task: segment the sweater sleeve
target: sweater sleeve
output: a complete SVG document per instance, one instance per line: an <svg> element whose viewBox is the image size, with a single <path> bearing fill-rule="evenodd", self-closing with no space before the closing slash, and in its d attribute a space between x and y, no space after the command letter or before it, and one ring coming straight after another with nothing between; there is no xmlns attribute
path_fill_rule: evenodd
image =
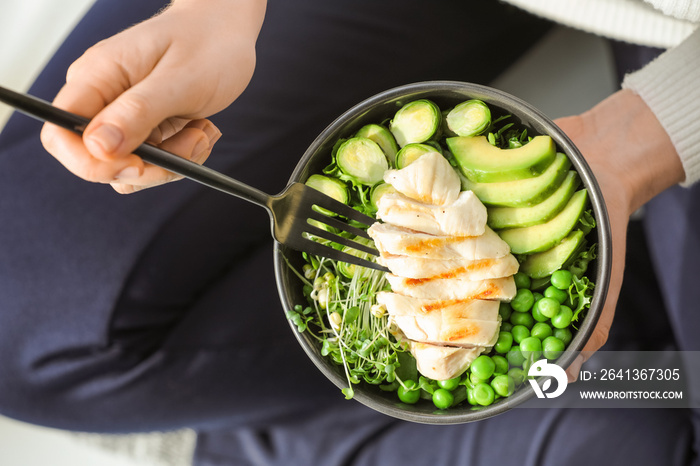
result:
<svg viewBox="0 0 700 466"><path fill-rule="evenodd" d="M696 29L686 40L676 47L667 51L643 68L626 76L623 82L623 88L629 89L637 93L651 109L667 132L679 155L685 171L686 179L681 185L687 187L700 180L700 85L700 29Z"/></svg>
<svg viewBox="0 0 700 466"><path fill-rule="evenodd" d="M676 18L693 22L700 22L700 1L694 0L645 0L645 2L649 3L656 9L662 12L666 15L671 16Z"/></svg>

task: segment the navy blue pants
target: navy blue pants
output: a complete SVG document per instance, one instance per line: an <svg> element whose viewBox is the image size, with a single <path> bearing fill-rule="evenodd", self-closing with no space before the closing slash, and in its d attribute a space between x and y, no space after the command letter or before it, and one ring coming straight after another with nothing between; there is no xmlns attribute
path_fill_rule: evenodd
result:
<svg viewBox="0 0 700 466"><path fill-rule="evenodd" d="M260 208L185 181L123 197L106 186L87 183L71 175L44 151L38 139L40 124L16 114L0 137L0 413L28 422L66 429L96 432L136 432L191 427L201 432L195 462L199 465L275 464L285 465L396 464L686 464L694 458L696 436L689 410L517 410L477 424L434 427L396 421L347 400L308 361L291 334L277 297L272 268L272 246L267 215ZM231 107L212 118L224 134L207 164L271 193L282 190L299 156L325 126L351 105L388 87L429 79L453 79L487 84L547 30L547 24L492 1L338 0L271 0L258 47L258 65L251 85ZM640 261L629 273L609 348L694 348L700 318L691 314L698 288L682 286L697 277L698 266L683 250L700 255L694 191L673 190L654 202L647 218L664 301L652 274L640 225L631 228L630 261ZM50 101L62 85L67 67L90 45L156 13L166 2L149 0L100 0L73 32L30 91Z"/></svg>

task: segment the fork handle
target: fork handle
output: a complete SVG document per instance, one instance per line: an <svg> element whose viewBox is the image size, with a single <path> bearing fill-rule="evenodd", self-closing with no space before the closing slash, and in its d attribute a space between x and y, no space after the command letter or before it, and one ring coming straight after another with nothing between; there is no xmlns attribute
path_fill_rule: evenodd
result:
<svg viewBox="0 0 700 466"><path fill-rule="evenodd" d="M145 161L204 185L235 196L269 209L269 203L271 196L266 193L205 166L197 164L152 145L144 143L133 152Z"/></svg>
<svg viewBox="0 0 700 466"><path fill-rule="evenodd" d="M133 152L147 162L207 186L254 203L269 209L271 196L257 189L205 166L199 165L148 143L144 143ZM15 92L0 86L0 101L12 106L21 112L38 120L52 123L81 135L90 121L86 118L58 108L43 100L36 97Z"/></svg>

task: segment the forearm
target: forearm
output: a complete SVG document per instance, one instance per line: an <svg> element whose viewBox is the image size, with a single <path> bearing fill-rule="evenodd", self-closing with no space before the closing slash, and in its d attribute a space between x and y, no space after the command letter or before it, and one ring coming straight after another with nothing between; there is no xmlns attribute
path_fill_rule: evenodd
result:
<svg viewBox="0 0 700 466"><path fill-rule="evenodd" d="M267 0L172 0L167 10L188 10L188 14L203 17L210 26L215 27L219 26L228 31L228 37L238 40L242 37L256 39L262 26L266 10Z"/></svg>
<svg viewBox="0 0 700 466"><path fill-rule="evenodd" d="M656 117L642 99L632 91L621 90L583 115L594 120L599 136L609 148L607 163L628 190L631 211L636 210L662 191L682 181L685 177L682 165L677 152L670 138Z"/></svg>
<svg viewBox="0 0 700 466"><path fill-rule="evenodd" d="M191 70L189 73L196 76L208 71L212 77L206 84L200 81L192 85L206 86L216 90L217 99L207 102L199 102L199 106L209 110L197 114L197 117L206 116L221 110L230 104L243 92L252 75L243 75L242 71L252 70L255 66L255 45L261 29L266 11L267 0L172 0L171 4L163 14L164 19L171 23L180 22L191 44L198 48L200 70ZM182 56L182 62L192 62L192 54Z"/></svg>
<svg viewBox="0 0 700 466"><path fill-rule="evenodd" d="M606 199L606 202L621 202L629 215L662 191L682 181L685 175L678 155L668 135L655 116L641 98L629 89L617 92L582 115L565 119L565 127L568 134L580 148L600 182L620 184L617 196L624 196L624 199Z"/></svg>

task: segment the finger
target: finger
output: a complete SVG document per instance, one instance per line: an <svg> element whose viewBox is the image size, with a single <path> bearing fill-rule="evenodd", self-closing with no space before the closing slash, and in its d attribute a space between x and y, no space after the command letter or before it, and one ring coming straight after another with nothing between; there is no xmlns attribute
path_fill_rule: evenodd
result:
<svg viewBox="0 0 700 466"><path fill-rule="evenodd" d="M43 145L57 160L73 173L89 181L106 183L113 181L115 174L128 165L133 164L133 160L120 160L111 168L98 160L85 148L81 137L66 129L47 123L42 128L40 136ZM113 81L103 80L95 70L87 83L77 85L68 83L59 92L54 100L54 104L58 107L85 117L91 118L103 108L110 99L112 94L118 92ZM111 157L108 161L117 160ZM100 68L96 65L94 69Z"/></svg>
<svg viewBox="0 0 700 466"><path fill-rule="evenodd" d="M572 383L576 381L579 376L582 365L585 361L583 356L579 355L566 370L567 377L568 383Z"/></svg>
<svg viewBox="0 0 700 466"><path fill-rule="evenodd" d="M221 134L210 122L197 121L191 125L186 126L183 130L162 143L158 146L165 150L179 155L198 164L204 163L210 154L214 144ZM128 171L114 183L112 183L113 188L118 192L125 194L131 193L181 179L183 177L151 164L145 164L143 171L137 175L137 170L133 171L134 177L130 179ZM211 131L216 131L215 136L210 136ZM204 129L195 127L202 125Z"/></svg>
<svg viewBox="0 0 700 466"><path fill-rule="evenodd" d="M191 120L183 118L172 117L174 118L169 118L164 121L152 131L146 142L157 145L182 130Z"/></svg>

